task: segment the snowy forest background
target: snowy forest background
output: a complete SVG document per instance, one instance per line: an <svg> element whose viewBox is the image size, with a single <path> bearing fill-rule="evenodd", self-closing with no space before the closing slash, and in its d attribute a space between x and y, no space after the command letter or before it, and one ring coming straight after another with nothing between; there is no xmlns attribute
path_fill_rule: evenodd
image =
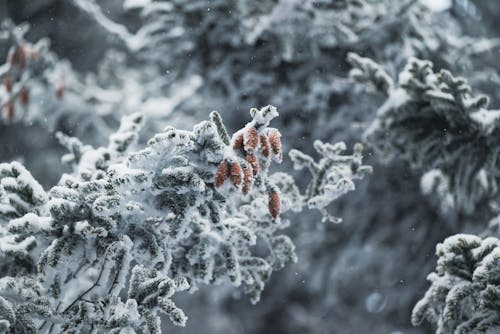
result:
<svg viewBox="0 0 500 334"><path fill-rule="evenodd" d="M0 0L0 79L0 333L152 333L159 331L169 333L500 333L500 144L500 24L500 2L473 0L157 0Z"/></svg>

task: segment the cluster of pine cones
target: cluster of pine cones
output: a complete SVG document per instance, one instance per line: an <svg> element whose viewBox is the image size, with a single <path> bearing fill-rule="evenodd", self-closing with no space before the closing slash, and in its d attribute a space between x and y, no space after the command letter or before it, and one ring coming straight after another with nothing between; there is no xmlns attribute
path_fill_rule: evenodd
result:
<svg viewBox="0 0 500 334"><path fill-rule="evenodd" d="M14 93L14 86L16 79L20 79L27 66L31 63L37 61L39 58L39 53L32 44L25 42L12 47L7 56L7 62L8 70L3 75L3 84L6 91L10 96L7 102L0 106L0 110L5 108L7 119L12 120L14 116L14 105L18 97L20 103L23 107L27 107L29 103L29 91L27 87L23 86ZM56 95L59 99L62 98L65 90L64 84L60 84L56 91Z"/></svg>
<svg viewBox="0 0 500 334"><path fill-rule="evenodd" d="M247 194L252 187L254 179L259 173L261 169L267 170L270 164L270 158L279 163L282 161L281 136L278 130L273 128L264 128L259 131L255 126L247 126L234 134L232 140L232 149L238 153L243 155L246 163L241 164L236 160L229 161L225 159L220 163L215 174L215 186L220 187L229 178L234 186L242 191L243 194ZM275 219L279 216L280 210L280 199L278 191L274 188L270 188L268 204L271 216Z"/></svg>

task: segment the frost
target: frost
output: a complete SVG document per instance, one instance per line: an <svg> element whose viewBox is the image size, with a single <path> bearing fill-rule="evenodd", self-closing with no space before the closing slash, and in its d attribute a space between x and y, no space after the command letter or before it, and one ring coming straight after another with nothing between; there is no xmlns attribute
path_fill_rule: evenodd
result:
<svg viewBox="0 0 500 334"><path fill-rule="evenodd" d="M312 179L305 195L306 201L309 208L321 210L325 219L330 221L337 222L338 220L330 216L325 208L339 197L355 189L354 180L361 179L372 172L371 166L362 165L362 144L355 144L353 155L345 155L341 154L347 149L345 143L340 142L333 145L316 140L314 144L316 151L323 157L316 163L313 158L297 150L291 150L289 154L294 164L294 169L301 170L305 168L312 174Z"/></svg>
<svg viewBox="0 0 500 334"><path fill-rule="evenodd" d="M426 319L437 324L437 331L444 334L449 333L492 333L500 330L500 323L498 305L500 287L498 283L498 275L500 256L500 241L493 237L482 239L474 235L458 234L448 238L435 249L438 257L436 272L428 276L431 286L423 297L415 306L412 316L412 322L417 325Z"/></svg>
<svg viewBox="0 0 500 334"><path fill-rule="evenodd" d="M494 162L497 151L495 140L498 130L498 111L485 109L489 99L485 96L473 97L470 93L471 89L464 78L452 76L450 72L443 70L434 74L432 62L411 58L399 76L399 86L388 90L386 100L377 111L377 116L364 134L365 140L377 150L385 161L402 160L425 173L422 182L424 192L434 188L442 202L441 207L446 211L452 207L470 213L479 202L496 195L498 189L498 181L496 175ZM357 63L369 62L367 59Z"/></svg>
<svg viewBox="0 0 500 334"><path fill-rule="evenodd" d="M471 91L489 95L495 107L499 98L497 1L455 0L449 10L434 12L425 5L441 6L443 1L274 0L129 0L119 1L75 0L65 1L41 0L0 3L0 16L13 18L17 24L3 23L0 29L0 128L2 162L19 161L47 191L40 201L32 199L23 179L0 176L0 278L6 278L0 289L0 332L142 333L171 331L169 321L182 326L190 316L185 331L215 333L315 332L404 333L433 330L426 327L411 329L409 308L420 295L422 280L432 264L430 253L438 240L463 231L479 233L481 240L500 234L498 218L482 233L486 220L498 213L498 147L497 111L488 109L485 97L475 98ZM243 110L267 104L278 106L280 116L245 126ZM360 139L366 147L362 164L374 164L374 177L358 183L354 177L362 174L350 150ZM319 174L307 164L318 166L328 153L312 143L316 139L339 150L333 167ZM138 112L146 117L115 132L124 116ZM256 302L263 288L265 300L255 307L246 301L244 291ZM459 312L465 319L472 303L465 296ZM59 167L61 147L52 139L57 131L60 144L68 150ZM290 163L287 152L294 146L297 160ZM140 284L128 293L132 275ZM85 294L65 312L58 302L68 306L81 295ZM346 224L317 224L320 220L338 223L344 220ZM18 21L23 18L32 23L31 29ZM482 294L473 294L480 302L487 300ZM442 305L436 302L431 308L438 312ZM276 271L298 261L287 270Z"/></svg>
<svg viewBox="0 0 500 334"><path fill-rule="evenodd" d="M500 110L488 110L482 109L477 111L470 114L470 118L481 126L483 131L488 135L492 133L498 126L498 124L500 117Z"/></svg>
<svg viewBox="0 0 500 334"><path fill-rule="evenodd" d="M144 149L133 152L143 120L142 114L133 114L123 117L119 129L109 136L109 146L96 148L61 134L59 140L70 152L62 158L72 169L46 194L26 170L18 163L0 165L0 184L10 201L30 198L21 206L23 215L13 219L5 218L6 225L0 229L0 255L15 257L9 270L14 275L22 275L32 286L13 285L21 291L28 289L31 294L44 295L44 316L28 312L27 317L42 331L71 329L81 331L93 328L133 331L148 327L149 332L158 332L160 327L159 313L166 314L175 325L184 326L188 317L171 299L176 292L188 289L193 293L202 285L230 283L248 294L252 303L257 303L264 288L272 273L297 260L294 243L280 231L291 224L284 216L290 211L301 212L305 200L291 176L283 173L269 174L271 161L282 162L281 136L277 129L267 127L278 114L275 107L267 106L260 109L250 109L252 120L234 135L232 144L218 112L210 113L211 120L199 123L190 131L169 127L151 138ZM361 165L361 147L356 146L353 156L341 155L346 144L329 145L318 141L314 146L325 157L318 164L320 171L310 186L321 192L316 195L329 203L354 187L352 181L365 175L369 167ZM7 321L4 326L17 326L17 320L6 315L24 302L23 297L13 296L5 310L0 309L0 316ZM265 240L266 252L256 251L257 240ZM11 277L0 278L0 286Z"/></svg>
<svg viewBox="0 0 500 334"><path fill-rule="evenodd" d="M421 187L422 193L428 195L434 193L436 193L441 203L441 209L443 212L447 212L455 207L455 203L454 198L451 193L449 187L449 178L438 169L434 169L429 171L422 175L420 183Z"/></svg>

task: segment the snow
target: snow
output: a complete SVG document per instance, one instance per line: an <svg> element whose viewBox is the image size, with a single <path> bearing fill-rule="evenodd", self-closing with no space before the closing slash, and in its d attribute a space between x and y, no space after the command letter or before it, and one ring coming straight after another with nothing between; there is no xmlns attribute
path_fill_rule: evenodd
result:
<svg viewBox="0 0 500 334"><path fill-rule="evenodd" d="M26 225L29 225L34 233L46 231L50 229L52 220L50 217L40 217L33 213L28 213L22 217L15 219L11 220L8 224L9 228L20 228Z"/></svg>
<svg viewBox="0 0 500 334"><path fill-rule="evenodd" d="M245 126L248 127L252 127L256 125L254 124L258 124L265 128L266 127L268 127L271 120L279 116L278 112L276 107L269 105L265 107L264 107L259 110L254 108L254 112L253 121Z"/></svg>
<svg viewBox="0 0 500 334"><path fill-rule="evenodd" d="M27 174L10 175L11 164L0 167L0 268L13 273L11 292L4 293L4 278L0 278L0 297L8 297L8 304L36 311L24 296L47 297L47 309L53 313L39 332L92 331L64 325L93 321L95 332L135 333L159 323L159 302L177 325L186 321L169 297L177 298L191 318L187 331L212 333L253 332L369 332L375 328L387 332L415 332L409 321L409 308L422 293L423 280L434 261L433 248L448 235L470 230L482 235L477 239L451 238L444 243L425 301L431 322L448 325L443 314L447 291L464 278L453 275L454 270L474 270L478 293L457 303L462 322L489 303L482 284L491 277L498 251L481 258L498 240L482 238L498 231L496 225L484 231L489 214L497 210L498 110L477 109L483 100L471 96L476 88L491 95L494 104L498 99L498 65L495 59L498 43L485 23L495 21L496 2L475 2L483 16L472 29L456 19L479 13L457 0L456 15L434 14L419 1L336 1L126 0L121 3L96 0L74 0L55 14L37 10L36 20L20 7L18 15L36 24L29 40L56 21L63 27L72 22L74 29L59 29L53 36L58 55L39 46L40 62L26 67L13 89L28 86L33 104L24 111L17 101L14 121L0 115L1 158L8 161L20 156L44 187ZM250 128L263 135L276 130L297 171L293 171L286 155L283 166L271 165L272 159L231 148L209 111L219 110L230 133L243 133L248 147ZM215 189L214 172L223 159L244 166L247 159L261 166L247 195L229 182ZM381 90L376 94L347 78L346 54L353 50L363 53L351 74ZM68 150L64 173L59 164L60 146L53 142L53 129L75 137L61 140ZM26 50L34 48L27 39L6 32L2 23L0 45L6 54L12 41L27 43ZM450 84L443 84L443 66L468 78L471 86L458 80L463 99L453 89L453 77L444 77ZM475 264L464 266L459 244L481 242L471 253ZM279 219L270 219L269 194L280 194L281 213ZM250 308L241 295L247 291L255 303L265 283L268 302ZM167 286L182 279L190 283L193 294L178 294ZM81 35L80 30L85 29L80 52L59 43ZM362 155L369 155L377 173L366 182L356 183L372 169L363 164ZM353 143L362 138L361 128L350 125L371 123L364 144L368 153ZM96 282L95 286L70 313L61 310ZM411 55L435 61L435 67L413 58L399 77L400 86L393 80ZM44 316L30 312L23 318L41 327ZM446 10L445 1L423 1L436 10ZM0 105L11 97L0 82ZM138 112L146 117L143 124L125 116ZM5 249L27 257L25 262L4 253ZM298 264L280 273L275 271L298 258ZM11 64L0 65L0 77L9 74ZM117 322L117 328L99 328L104 321ZM478 211L462 213L461 201ZM395 159L387 166L380 164L382 155ZM119 49L102 57L102 46ZM131 273L138 273L136 290L131 283ZM34 278L32 287L23 286L24 278ZM29 204L31 187L38 201ZM339 197L357 188L356 192L338 202ZM171 289L158 299L164 288Z"/></svg>
<svg viewBox="0 0 500 334"><path fill-rule="evenodd" d="M452 5L452 0L420 0L421 4L422 3L426 6L433 11L438 12L444 11L450 9Z"/></svg>
<svg viewBox="0 0 500 334"><path fill-rule="evenodd" d="M151 3L151 0L125 0L123 6L124 9L127 10L138 8L142 8L145 7Z"/></svg>
<svg viewBox="0 0 500 334"><path fill-rule="evenodd" d="M0 171L4 169L8 171L12 170L16 174L15 178L9 177L4 177L0 182L5 187L17 188L22 187L29 187L30 191L32 191L32 195L35 202L43 202L47 200L47 196L44 190L40 184L36 182L30 173L25 169L23 165L18 162L14 161L9 164L5 163L0 164Z"/></svg>
<svg viewBox="0 0 500 334"><path fill-rule="evenodd" d="M397 88L391 90L388 98L381 107L377 110L377 116L380 117L391 111L395 110L399 107L407 103L411 99L406 90L401 88Z"/></svg>
<svg viewBox="0 0 500 334"><path fill-rule="evenodd" d="M436 183L445 181L446 179L445 175L438 169L434 169L425 173L421 178L420 185L423 193L426 194L431 194L433 191L436 185Z"/></svg>
<svg viewBox="0 0 500 334"><path fill-rule="evenodd" d="M170 115L174 111L176 107L195 93L202 85L202 80L200 76L194 75L188 79L176 85L168 98L166 97L152 97L146 100L142 103L141 110L146 116L153 118L164 118Z"/></svg>
<svg viewBox="0 0 500 334"><path fill-rule="evenodd" d="M12 235L8 236L2 237L0 245L0 252L5 253L15 253L19 252L23 253L27 255L27 251L30 247L32 245L36 244L36 240L35 236L30 236L19 242L16 235Z"/></svg>
<svg viewBox="0 0 500 334"><path fill-rule="evenodd" d="M481 109L470 114L470 118L479 125L482 130L486 135L489 135L497 128L500 123L500 110L491 110Z"/></svg>

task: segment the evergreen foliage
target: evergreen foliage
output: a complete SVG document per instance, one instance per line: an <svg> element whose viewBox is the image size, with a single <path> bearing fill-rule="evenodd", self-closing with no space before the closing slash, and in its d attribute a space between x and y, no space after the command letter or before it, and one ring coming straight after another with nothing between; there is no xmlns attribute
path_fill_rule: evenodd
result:
<svg viewBox="0 0 500 334"><path fill-rule="evenodd" d="M436 271L428 276L431 286L424 296L415 306L412 316L412 322L416 325L426 319L437 324L437 333L464 333L494 333L500 331L500 286L499 282L500 268L500 240L494 237L490 237L483 239L474 235L458 234L448 238L435 249L438 256Z"/></svg>
<svg viewBox="0 0 500 334"><path fill-rule="evenodd" d="M268 174L271 159L282 161L278 131L267 126L278 114L274 106L251 110L252 121L234 135L232 144L218 113L212 112L210 121L200 122L190 132L169 127L149 140L145 149L129 153L136 143L143 116L136 114L124 117L118 131L111 135L108 147L93 148L75 139L59 134L59 140L71 151L62 159L72 167L72 172L62 176L60 182L46 193L19 163L1 164L2 201L5 207L0 240L2 257L9 259L8 275L0 279L2 307L0 317L3 328L16 332L20 328L26 332L81 331L114 332L160 332L159 312L168 316L174 324L184 326L187 318L171 299L176 292L184 290L196 291L199 286L227 282L241 287L253 303L257 302L271 273L296 260L294 243L281 230L289 225L289 220L280 216L291 210L301 211L303 198L291 177L285 173ZM327 144L321 144L324 154L337 158L337 170L332 168L326 176L316 176L313 182L323 184L322 178L334 179L349 167L362 162L359 148L354 156L341 156L339 150L329 152ZM343 181L352 184L352 180L364 177L367 166L343 176ZM232 166L222 176L232 182L218 182L223 164ZM248 163L250 155L256 158L256 162ZM341 192L353 190L352 185Z"/></svg>
<svg viewBox="0 0 500 334"><path fill-rule="evenodd" d="M498 332L498 239L500 235L497 170L499 74L497 13L500 7L495 1L457 0L263 0L72 0L0 1L0 41L0 116L0 332L89 332L274 333L333 332L428 333L436 326L438 333L483 332ZM438 248L438 262L427 292L414 310L412 327L410 311L426 290L425 274L433 270L432 248L450 235ZM355 182L372 171L362 163L361 147L367 147L375 175L354 188ZM248 107L270 103L279 107L280 117L272 106L251 110L251 121L242 128L242 116ZM66 171L58 163L64 146L69 151L62 158ZM344 224L317 224L320 219ZM198 124L188 131L185 124Z"/></svg>
<svg viewBox="0 0 500 334"><path fill-rule="evenodd" d="M471 96L471 88L463 77L454 77L447 69L434 73L431 62L412 58L401 73L396 86L392 80L380 67L371 60L352 54L348 58L355 68L350 72L353 78L370 83L386 96L386 100L377 111L376 117L365 133L365 140L371 144L385 160L401 159L425 173L422 179L422 190L427 193L437 190L443 209L456 208L471 212L479 201L494 198L498 191L498 142L500 119L500 111L487 109L488 99L485 95Z"/></svg>

